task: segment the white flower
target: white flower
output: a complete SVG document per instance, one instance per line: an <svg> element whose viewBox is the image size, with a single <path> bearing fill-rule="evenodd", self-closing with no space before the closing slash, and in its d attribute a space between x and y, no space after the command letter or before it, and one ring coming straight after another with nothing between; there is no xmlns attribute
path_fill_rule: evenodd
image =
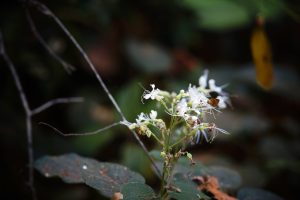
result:
<svg viewBox="0 0 300 200"><path fill-rule="evenodd" d="M163 96L159 95L160 91L159 89L155 89L155 84L151 84L150 86L152 87L152 91L145 90L143 97L146 99L153 99L151 100L157 99L155 100L159 101L163 99Z"/></svg>
<svg viewBox="0 0 300 200"><path fill-rule="evenodd" d="M149 113L150 119L154 120L155 118L156 120L157 115L157 111L151 110L150 115Z"/></svg>
<svg viewBox="0 0 300 200"><path fill-rule="evenodd" d="M184 116L185 112L186 113L188 109L187 103L185 99L181 99L181 101L177 104L176 109L178 113L179 116Z"/></svg>
<svg viewBox="0 0 300 200"><path fill-rule="evenodd" d="M204 70L204 74L201 76L200 76L199 80L199 84L200 88L205 89L207 86L208 70L206 70L208 69Z"/></svg>
<svg viewBox="0 0 300 200"><path fill-rule="evenodd" d="M126 120L122 121L120 123L126 126L130 129L132 130L136 128L138 126L136 125L138 124L129 122Z"/></svg>
<svg viewBox="0 0 300 200"><path fill-rule="evenodd" d="M208 105L207 100L208 102L208 99L203 93L198 91L198 90L194 85L192 88L191 84L188 89L188 93L190 98L190 103L192 104L192 108L196 108L200 106L200 107L204 107Z"/></svg>
<svg viewBox="0 0 300 200"><path fill-rule="evenodd" d="M221 87L216 86L215 81L214 79L210 79L209 82L209 86L210 90L214 91L220 94L222 94L222 87L220 86Z"/></svg>
<svg viewBox="0 0 300 200"><path fill-rule="evenodd" d="M218 96L217 99L219 100L218 107L222 109L226 108L227 107L226 102L228 102L228 100L229 100L227 96Z"/></svg>
<svg viewBox="0 0 300 200"><path fill-rule="evenodd" d="M150 114L149 115L144 113L143 112L139 114L137 120L136 118L136 123L139 125L144 122L147 121L151 120L155 120L157 116L157 111L151 110Z"/></svg>
<svg viewBox="0 0 300 200"><path fill-rule="evenodd" d="M143 112L139 115L138 114L138 118L136 120L137 124L139 124L149 119Z"/></svg>

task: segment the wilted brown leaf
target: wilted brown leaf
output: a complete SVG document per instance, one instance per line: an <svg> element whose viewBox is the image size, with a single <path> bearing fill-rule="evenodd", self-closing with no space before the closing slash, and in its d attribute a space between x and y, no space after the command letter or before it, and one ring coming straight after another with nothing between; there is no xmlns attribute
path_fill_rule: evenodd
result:
<svg viewBox="0 0 300 200"><path fill-rule="evenodd" d="M122 200L123 198L123 194L119 192L115 192L117 193L114 193L111 199L112 200Z"/></svg>
<svg viewBox="0 0 300 200"><path fill-rule="evenodd" d="M220 189L218 181L216 177L210 176L196 176L198 177L194 177L193 180L194 181L198 183L198 185L197 189L203 191L207 191L213 194L215 199L222 200L237 200L237 199L228 195L222 191Z"/></svg>
<svg viewBox="0 0 300 200"><path fill-rule="evenodd" d="M272 87L273 79L273 73L272 54L270 44L267 36L264 29L263 24L263 19L259 18L258 20L258 24L255 28L251 36L251 48L253 60L256 67L256 78L258 83L261 87L265 89L269 89Z"/></svg>

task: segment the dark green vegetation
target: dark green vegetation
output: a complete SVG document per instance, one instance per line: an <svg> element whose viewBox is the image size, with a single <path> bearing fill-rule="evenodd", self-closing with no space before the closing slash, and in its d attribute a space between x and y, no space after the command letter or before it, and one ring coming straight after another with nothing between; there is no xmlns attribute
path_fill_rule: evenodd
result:
<svg viewBox="0 0 300 200"><path fill-rule="evenodd" d="M211 1L211 5L200 0L172 1L107 1L71 1L43 1L62 20L89 55L128 119L132 121L140 111L148 112L153 105L140 103L140 98L143 91L137 83L147 86L154 82L162 88L176 90L184 87L192 80L197 80L203 69L207 68L221 84L230 83L227 89L232 95L233 107L218 117L218 125L231 133L230 137L219 138L212 144L199 144L191 149L194 159L206 166L222 165L238 172L242 178L241 187L250 187L263 188L287 199L299 199L298 182L300 177L299 122L299 63L298 51L300 44L300 27L296 13L299 6L297 1L248 1ZM59 105L48 110L33 118L33 136L35 159L48 155L60 155L73 152L85 157L92 157L98 161L119 163L144 176L150 186L157 191L159 187L158 181L153 174L149 162L132 136L125 127L116 127L98 135L83 137L63 137L44 126L38 125L38 122L47 122L65 132L82 132L94 130L119 120L115 110L74 47L53 22L33 9L32 15L39 31L52 49L66 61L77 69L69 76L58 61L52 58L32 34L22 4L17 1L3 1L0 7L0 27L5 37L6 48L18 71L30 104L34 107L52 98L72 96L83 96L86 102L79 104ZM24 111L9 70L1 58L0 65L0 119L1 179L1 199L30 199L30 193L26 184L27 178L27 153ZM249 47L249 38L254 27L257 12L266 16L266 29L272 46L276 81L272 90L268 92L262 90L255 84L255 74ZM63 183L60 179L46 179L35 170L36 189L40 199L99 199L104 198L95 190L80 184L71 185ZM246 188L235 194L241 197L250 193L264 195ZM152 144L144 140L150 149L154 148ZM121 191L125 191L133 185L128 185ZM146 186L141 188L152 194Z"/></svg>

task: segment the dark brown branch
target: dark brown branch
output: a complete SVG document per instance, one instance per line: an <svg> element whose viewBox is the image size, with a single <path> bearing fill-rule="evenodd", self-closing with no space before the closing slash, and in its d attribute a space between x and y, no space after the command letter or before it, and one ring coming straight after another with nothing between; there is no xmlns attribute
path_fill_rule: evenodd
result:
<svg viewBox="0 0 300 200"><path fill-rule="evenodd" d="M109 129L115 126L120 125L120 122L114 123L112 124L99 129L91 132L79 133L64 133L58 129L51 125L47 123L41 122L38 124L44 125L52 129L56 132L63 136L86 136L95 135L99 133Z"/></svg>
<svg viewBox="0 0 300 200"><path fill-rule="evenodd" d="M27 0L26 2L30 5L34 7L43 14L52 18L61 29L72 42L83 57L93 72L101 86L105 92L120 115L123 121L127 121L124 115L116 102L114 98L111 94L106 85L103 81L101 77L85 52L73 36L64 25L56 15L45 5L35 0ZM153 165L155 174L161 179L160 172L154 161L150 155L148 150L137 134L133 131L131 131L135 138L146 154L148 158L149 158Z"/></svg>
<svg viewBox="0 0 300 200"><path fill-rule="evenodd" d="M47 43L43 38L40 33L39 33L33 20L30 14L30 13L27 8L25 8L26 16L30 26L32 32L36 38L41 44L48 52L54 59L61 63L61 64L67 72L67 73L71 74L75 69L75 67L70 64L66 62L51 49Z"/></svg>

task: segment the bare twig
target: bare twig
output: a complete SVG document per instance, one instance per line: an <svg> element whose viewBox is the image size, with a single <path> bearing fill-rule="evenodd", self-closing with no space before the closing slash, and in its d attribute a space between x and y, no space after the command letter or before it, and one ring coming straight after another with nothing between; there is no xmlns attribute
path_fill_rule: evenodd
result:
<svg viewBox="0 0 300 200"><path fill-rule="evenodd" d="M25 93L24 93L20 80L16 71L10 59L6 53L4 44L2 34L0 31L0 47L1 51L0 52L5 61L8 65L11 72L15 81L16 86L19 92L22 103L26 113L26 115L30 115L30 110Z"/></svg>
<svg viewBox="0 0 300 200"><path fill-rule="evenodd" d="M34 163L34 153L33 149L32 130L32 117L37 114L52 106L56 104L62 103L81 102L82 102L83 98L76 97L70 98L61 98L46 102L46 103L35 109L31 110L20 80L14 65L9 57L6 52L5 49L4 43L1 31L0 32L0 57L1 55L8 66L11 72L18 91L19 93L22 104L25 111L26 119L26 131L27 139L28 161L28 184L32 193L32 198L35 200L37 199L36 193L34 185L33 167Z"/></svg>
<svg viewBox="0 0 300 200"><path fill-rule="evenodd" d="M123 121L127 121L123 113L114 98L111 94L106 85L99 74L91 61L83 49L61 21L60 20L47 6L35 0L27 0L27 3L29 3L29 5L33 6L39 11L43 14L52 18L61 29L72 42L83 57L93 72L101 86L107 95L117 111L120 115ZM161 178L160 172L154 161L150 155L148 150L137 134L133 131L131 131L135 138L146 154L147 156L150 160L153 166L155 174L160 178Z"/></svg>
<svg viewBox="0 0 300 200"><path fill-rule="evenodd" d="M8 56L5 50L2 34L0 31L0 46L1 52L0 50L1 55L8 66L11 72L15 82L18 91L20 96L23 107L25 111L26 117L26 126L28 153L28 161L29 159L28 168L29 181L28 183L31 190L33 199L37 199L34 185L33 168L33 157L32 134L32 129L31 112L27 99L22 86L18 75L12 62Z"/></svg>
<svg viewBox="0 0 300 200"><path fill-rule="evenodd" d="M60 98L54 99L45 103L40 106L36 108L31 111L31 115L34 115L39 113L56 104L74 103L79 103L84 101L84 98L80 97L73 97L69 98Z"/></svg>
<svg viewBox="0 0 300 200"><path fill-rule="evenodd" d="M75 69L76 68L72 65L66 62L51 49L47 43L43 38L40 33L39 33L33 20L30 14L30 13L27 8L25 8L26 16L30 26L32 32L36 38L41 44L48 52L51 56L59 62L61 63L61 64L67 72L67 73L71 74Z"/></svg>
<svg viewBox="0 0 300 200"><path fill-rule="evenodd" d="M114 123L110 125L104 127L91 132L79 133L64 133L58 129L51 125L47 123L41 122L38 124L44 125L52 129L56 132L63 136L87 136L94 135L109 129L115 126L120 125L120 122Z"/></svg>

